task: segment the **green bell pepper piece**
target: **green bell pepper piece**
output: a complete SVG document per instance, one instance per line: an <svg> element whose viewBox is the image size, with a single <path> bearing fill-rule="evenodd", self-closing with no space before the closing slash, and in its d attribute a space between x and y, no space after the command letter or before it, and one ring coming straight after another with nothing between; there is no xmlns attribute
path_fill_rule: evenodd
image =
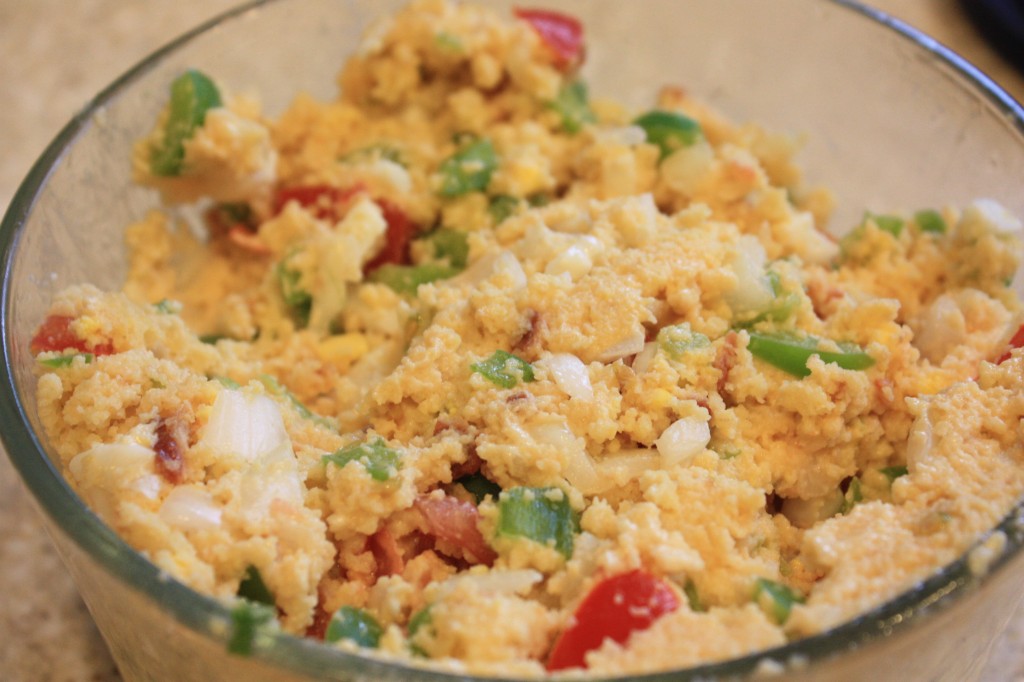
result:
<svg viewBox="0 0 1024 682"><path fill-rule="evenodd" d="M510 536L525 537L541 544L551 546L568 559L572 556L575 536L579 529L577 516L569 504L567 496L563 493L557 498L551 494L556 488L515 487L503 492L499 499L499 518L496 532L497 536Z"/></svg>
<svg viewBox="0 0 1024 682"><path fill-rule="evenodd" d="M806 377L811 373L806 364L812 355L818 355L825 363L834 363L845 369L856 370L864 370L874 365L874 360L857 345L840 343L840 351L825 351L819 349L820 340L812 336L798 337L789 333L767 333L750 331L748 349L755 356L795 376Z"/></svg>
<svg viewBox="0 0 1024 682"><path fill-rule="evenodd" d="M161 144L152 148L150 155L150 171L157 176L176 176L181 175L184 157L184 144L204 122L207 112L222 105L220 93L210 78L196 70L189 70L171 82L169 111Z"/></svg>

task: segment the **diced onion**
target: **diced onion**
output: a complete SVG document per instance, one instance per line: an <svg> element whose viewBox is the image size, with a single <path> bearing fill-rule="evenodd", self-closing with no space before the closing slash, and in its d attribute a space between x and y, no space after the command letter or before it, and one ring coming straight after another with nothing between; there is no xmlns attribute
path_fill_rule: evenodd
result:
<svg viewBox="0 0 1024 682"><path fill-rule="evenodd" d="M972 202L964 211L963 218L964 222L979 222L987 226L997 233L1019 232L1022 228L1022 222L999 202L993 199L981 198Z"/></svg>
<svg viewBox="0 0 1024 682"><path fill-rule="evenodd" d="M621 486L640 477L645 471L654 470L660 467L662 463L662 457L656 450L644 448L638 448L624 451L597 459L593 466L599 482L597 489L590 494L599 493L617 486Z"/></svg>
<svg viewBox="0 0 1024 682"><path fill-rule="evenodd" d="M725 296L734 314L740 315L747 313L764 311L770 308L774 300L775 295L765 272L766 255L763 247L757 239L750 235L743 235L737 241L735 254L729 264L736 276L736 286Z"/></svg>
<svg viewBox="0 0 1024 682"><path fill-rule="evenodd" d="M556 385L572 398L588 401L593 400L594 396L593 387L586 366L577 356L567 353L559 353L545 359L541 362L551 373Z"/></svg>
<svg viewBox="0 0 1024 682"><path fill-rule="evenodd" d="M269 397L262 395L252 395L236 390L224 389L219 392L199 444L225 455L234 455L247 462L252 462L279 448L284 444L290 448L290 441L278 405Z"/></svg>
<svg viewBox="0 0 1024 682"><path fill-rule="evenodd" d="M679 148L665 158L660 167L660 172L666 184L672 189L691 197L696 191L700 183L708 172L714 159L714 150L706 140L696 140L692 145Z"/></svg>
<svg viewBox="0 0 1024 682"><path fill-rule="evenodd" d="M643 328L637 330L629 336L616 343L602 351L597 357L599 362L609 363L622 358L637 354L644 349L645 339L645 334Z"/></svg>
<svg viewBox="0 0 1024 682"><path fill-rule="evenodd" d="M159 513L161 519L170 525L181 530L204 530L217 528L221 525L222 515L222 510L214 501L211 495L206 491L195 486L183 485L173 488L161 505Z"/></svg>
<svg viewBox="0 0 1024 682"><path fill-rule="evenodd" d="M666 463L673 464L683 463L703 451L709 442L711 437L710 428L707 421L696 417L684 417L670 425L655 442L656 447Z"/></svg>
<svg viewBox="0 0 1024 682"><path fill-rule="evenodd" d="M651 362L657 354L658 346L656 342L645 343L643 348L634 358L632 365L633 370L638 376L646 372Z"/></svg>

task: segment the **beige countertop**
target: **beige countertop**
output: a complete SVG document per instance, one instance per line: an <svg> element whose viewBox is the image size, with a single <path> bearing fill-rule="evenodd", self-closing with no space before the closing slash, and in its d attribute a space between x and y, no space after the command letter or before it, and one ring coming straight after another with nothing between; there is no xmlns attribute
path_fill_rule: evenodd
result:
<svg viewBox="0 0 1024 682"><path fill-rule="evenodd" d="M236 0L79 0L70 3L63 0L0 0L0 121L0 207L6 208L17 186L33 162L68 119L96 93L142 57L185 30L233 6ZM120 679L106 648L37 518L39 513L5 457L0 457L0 582L7 597L0 612L0 679L9 681L108 682ZM1020 101L1024 101L1024 78L983 43L954 0L872 0L867 3L888 12L932 36L973 63ZM1018 614L1002 638L995 642L983 679L987 681L1024 680L1024 610Z"/></svg>

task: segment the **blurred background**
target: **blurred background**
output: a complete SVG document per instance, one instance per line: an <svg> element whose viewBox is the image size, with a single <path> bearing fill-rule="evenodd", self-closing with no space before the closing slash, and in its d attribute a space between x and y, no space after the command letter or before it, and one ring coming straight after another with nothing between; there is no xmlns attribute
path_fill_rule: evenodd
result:
<svg viewBox="0 0 1024 682"><path fill-rule="evenodd" d="M31 165L59 130L93 96L132 65L172 38L238 4L237 0L75 0L0 0L0 209L4 210ZM12 682L114 682L121 679L96 629L37 518L40 513L18 479L7 457L0 455L0 582L7 597L0 611L0 678ZM1024 76L992 47L968 16L959 0L868 0L865 4L888 13L927 34L971 62L1019 101L1024 103ZM1024 614L1021 610L994 648L982 679L990 681L1024 680Z"/></svg>

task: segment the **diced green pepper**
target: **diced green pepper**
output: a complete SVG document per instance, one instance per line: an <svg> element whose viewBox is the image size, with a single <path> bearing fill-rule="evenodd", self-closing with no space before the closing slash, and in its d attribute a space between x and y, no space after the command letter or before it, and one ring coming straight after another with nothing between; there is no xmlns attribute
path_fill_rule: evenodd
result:
<svg viewBox="0 0 1024 682"><path fill-rule="evenodd" d="M385 264L372 271L368 277L369 281L386 285L397 293L414 296L419 286L425 284L440 280L447 279L459 274L461 269L437 263L428 263L420 265L407 265Z"/></svg>
<svg viewBox="0 0 1024 682"><path fill-rule="evenodd" d="M227 646L228 651L235 654L246 656L251 654L254 644L261 634L267 630L272 629L276 621L276 609L268 605L241 599L231 612L232 634Z"/></svg>
<svg viewBox="0 0 1024 682"><path fill-rule="evenodd" d="M488 212L496 226L515 213L521 202L519 198L508 195L497 195L490 198L488 208Z"/></svg>
<svg viewBox="0 0 1024 682"><path fill-rule="evenodd" d="M456 197L475 191L482 191L486 189L490 181L491 176L498 165L497 155L490 140L484 138L469 143L443 162L440 168L441 180L440 195L447 198Z"/></svg>
<svg viewBox="0 0 1024 682"><path fill-rule="evenodd" d="M497 499L501 492L501 487L488 479L480 473L476 473L460 477L455 482L463 486L468 492L474 496L477 504L480 504L487 496L491 496Z"/></svg>
<svg viewBox="0 0 1024 682"><path fill-rule="evenodd" d="M432 627L432 605L428 605L412 615L407 626L408 639L412 640L419 631L425 628ZM425 650L415 643L410 643L410 650L414 655L425 658L429 656Z"/></svg>
<svg viewBox="0 0 1024 682"><path fill-rule="evenodd" d="M274 597L264 582L258 569L252 565L247 566L245 576L240 583L236 595L250 601L271 606L274 606L275 602Z"/></svg>
<svg viewBox="0 0 1024 682"><path fill-rule="evenodd" d="M564 131L571 134L578 133L586 124L596 121L596 117L589 106L587 86L584 82L577 80L564 85L556 97L549 105L554 110L561 116L561 126Z"/></svg>
<svg viewBox="0 0 1024 682"><path fill-rule="evenodd" d="M840 514L846 514L853 509L854 506L863 500L862 487L859 477L853 477L850 481L849 485L844 495L842 504L840 508Z"/></svg>
<svg viewBox="0 0 1024 682"><path fill-rule="evenodd" d="M895 466L890 466L879 469L880 473L886 476L891 483L897 479L908 474L908 468L904 465L899 465Z"/></svg>
<svg viewBox="0 0 1024 682"><path fill-rule="evenodd" d="M496 532L497 536L510 536L525 537L541 544L552 547L568 559L572 556L575 536L579 529L577 515L572 509L565 493L555 488L514 487L504 492L499 497L499 518Z"/></svg>
<svg viewBox="0 0 1024 682"><path fill-rule="evenodd" d="M207 76L196 70L189 70L171 82L169 110L161 144L152 148L150 155L150 169L154 176L176 176L181 174L184 157L184 144L204 122L208 110L221 106L220 93L215 85Z"/></svg>
<svg viewBox="0 0 1024 682"><path fill-rule="evenodd" d="M919 228L923 231L932 233L943 234L947 231L947 225L941 214L937 211L929 209L926 209L915 212L914 219Z"/></svg>
<svg viewBox="0 0 1024 682"><path fill-rule="evenodd" d="M353 461L359 462L373 479L380 482L387 481L397 470L401 464L401 452L387 447L383 438L377 437L369 443L354 444L344 447L333 453L322 457L322 463L327 464L333 464L341 468Z"/></svg>
<svg viewBox="0 0 1024 682"><path fill-rule="evenodd" d="M663 159L679 148L690 146L702 138L703 134L700 124L695 120L676 112L660 110L653 110L642 115L634 120L634 124L645 130L647 142L659 146L660 152L660 158Z"/></svg>
<svg viewBox="0 0 1024 682"><path fill-rule="evenodd" d="M443 50L458 53L463 52L465 48L458 36L445 32L438 32L435 36L435 41L438 47Z"/></svg>
<svg viewBox="0 0 1024 682"><path fill-rule="evenodd" d="M91 364L95 356L91 353L73 353L69 354L56 356L38 360L42 365L53 368L62 368L71 366L76 358L81 358L85 364Z"/></svg>
<svg viewBox="0 0 1024 682"><path fill-rule="evenodd" d="M854 370L863 370L872 366L875 361L856 344L839 343L840 351L826 351L819 348L821 341L813 336L799 337L789 333L767 333L751 331L748 349L755 356L795 376L806 377L811 373L806 364L812 355L818 355L824 363L834 363L845 369Z"/></svg>
<svg viewBox="0 0 1024 682"><path fill-rule="evenodd" d="M156 311L162 314L175 314L180 312L180 303L168 299L163 299L154 304L154 307Z"/></svg>
<svg viewBox="0 0 1024 682"><path fill-rule="evenodd" d="M447 260L448 264L453 268L461 269L465 268L468 259L469 247L467 236L465 232L445 228L441 228L430 235L428 239L434 245L434 257L440 260Z"/></svg>
<svg viewBox="0 0 1024 682"><path fill-rule="evenodd" d="M503 350L498 350L486 359L471 365L471 370L480 374L493 383L504 388L513 388L520 379L525 382L531 382L535 379L532 365L515 355Z"/></svg>
<svg viewBox="0 0 1024 682"><path fill-rule="evenodd" d="M293 393L283 386L272 376L268 374L260 374L259 379L271 392L288 400L298 414L304 418L310 420L327 428L336 430L337 426L333 420L314 413L299 400Z"/></svg>
<svg viewBox="0 0 1024 682"><path fill-rule="evenodd" d="M695 612L702 612L706 610L700 599L695 583L691 580L687 580L684 586L684 593L687 598L690 609Z"/></svg>
<svg viewBox="0 0 1024 682"><path fill-rule="evenodd" d="M660 348L674 360L678 360L691 351L704 348L710 345L710 340L703 334L691 330L688 322L662 328L658 333L656 339Z"/></svg>
<svg viewBox="0 0 1024 682"><path fill-rule="evenodd" d="M221 334L206 334L198 336L199 340L203 343L212 345L223 339L229 338L228 336Z"/></svg>
<svg viewBox="0 0 1024 682"><path fill-rule="evenodd" d="M232 389L238 389L242 387L238 382L234 380L229 377L221 375L215 375L208 377L217 381L227 388Z"/></svg>
<svg viewBox="0 0 1024 682"><path fill-rule="evenodd" d="M755 583L753 599L769 618L780 625L784 624L789 617L792 607L796 603L803 603L805 598L790 588L778 582L764 578L758 578Z"/></svg>
<svg viewBox="0 0 1024 682"><path fill-rule="evenodd" d="M381 637L383 633L383 629L377 620L365 610L350 606L343 606L334 613L325 631L324 638L325 642L336 642L342 640L348 640L362 647L371 648L377 648Z"/></svg>
<svg viewBox="0 0 1024 682"><path fill-rule="evenodd" d="M300 270L290 267L288 263L298 252L293 252L277 263L276 274L281 294L286 305L292 312L300 327L304 327L308 324L312 305L312 295L300 286L302 276Z"/></svg>
<svg viewBox="0 0 1024 682"><path fill-rule="evenodd" d="M866 213L864 220L865 224L869 219L881 230L889 233L896 237L900 235L904 226L904 220L898 216L888 215L882 215Z"/></svg>

